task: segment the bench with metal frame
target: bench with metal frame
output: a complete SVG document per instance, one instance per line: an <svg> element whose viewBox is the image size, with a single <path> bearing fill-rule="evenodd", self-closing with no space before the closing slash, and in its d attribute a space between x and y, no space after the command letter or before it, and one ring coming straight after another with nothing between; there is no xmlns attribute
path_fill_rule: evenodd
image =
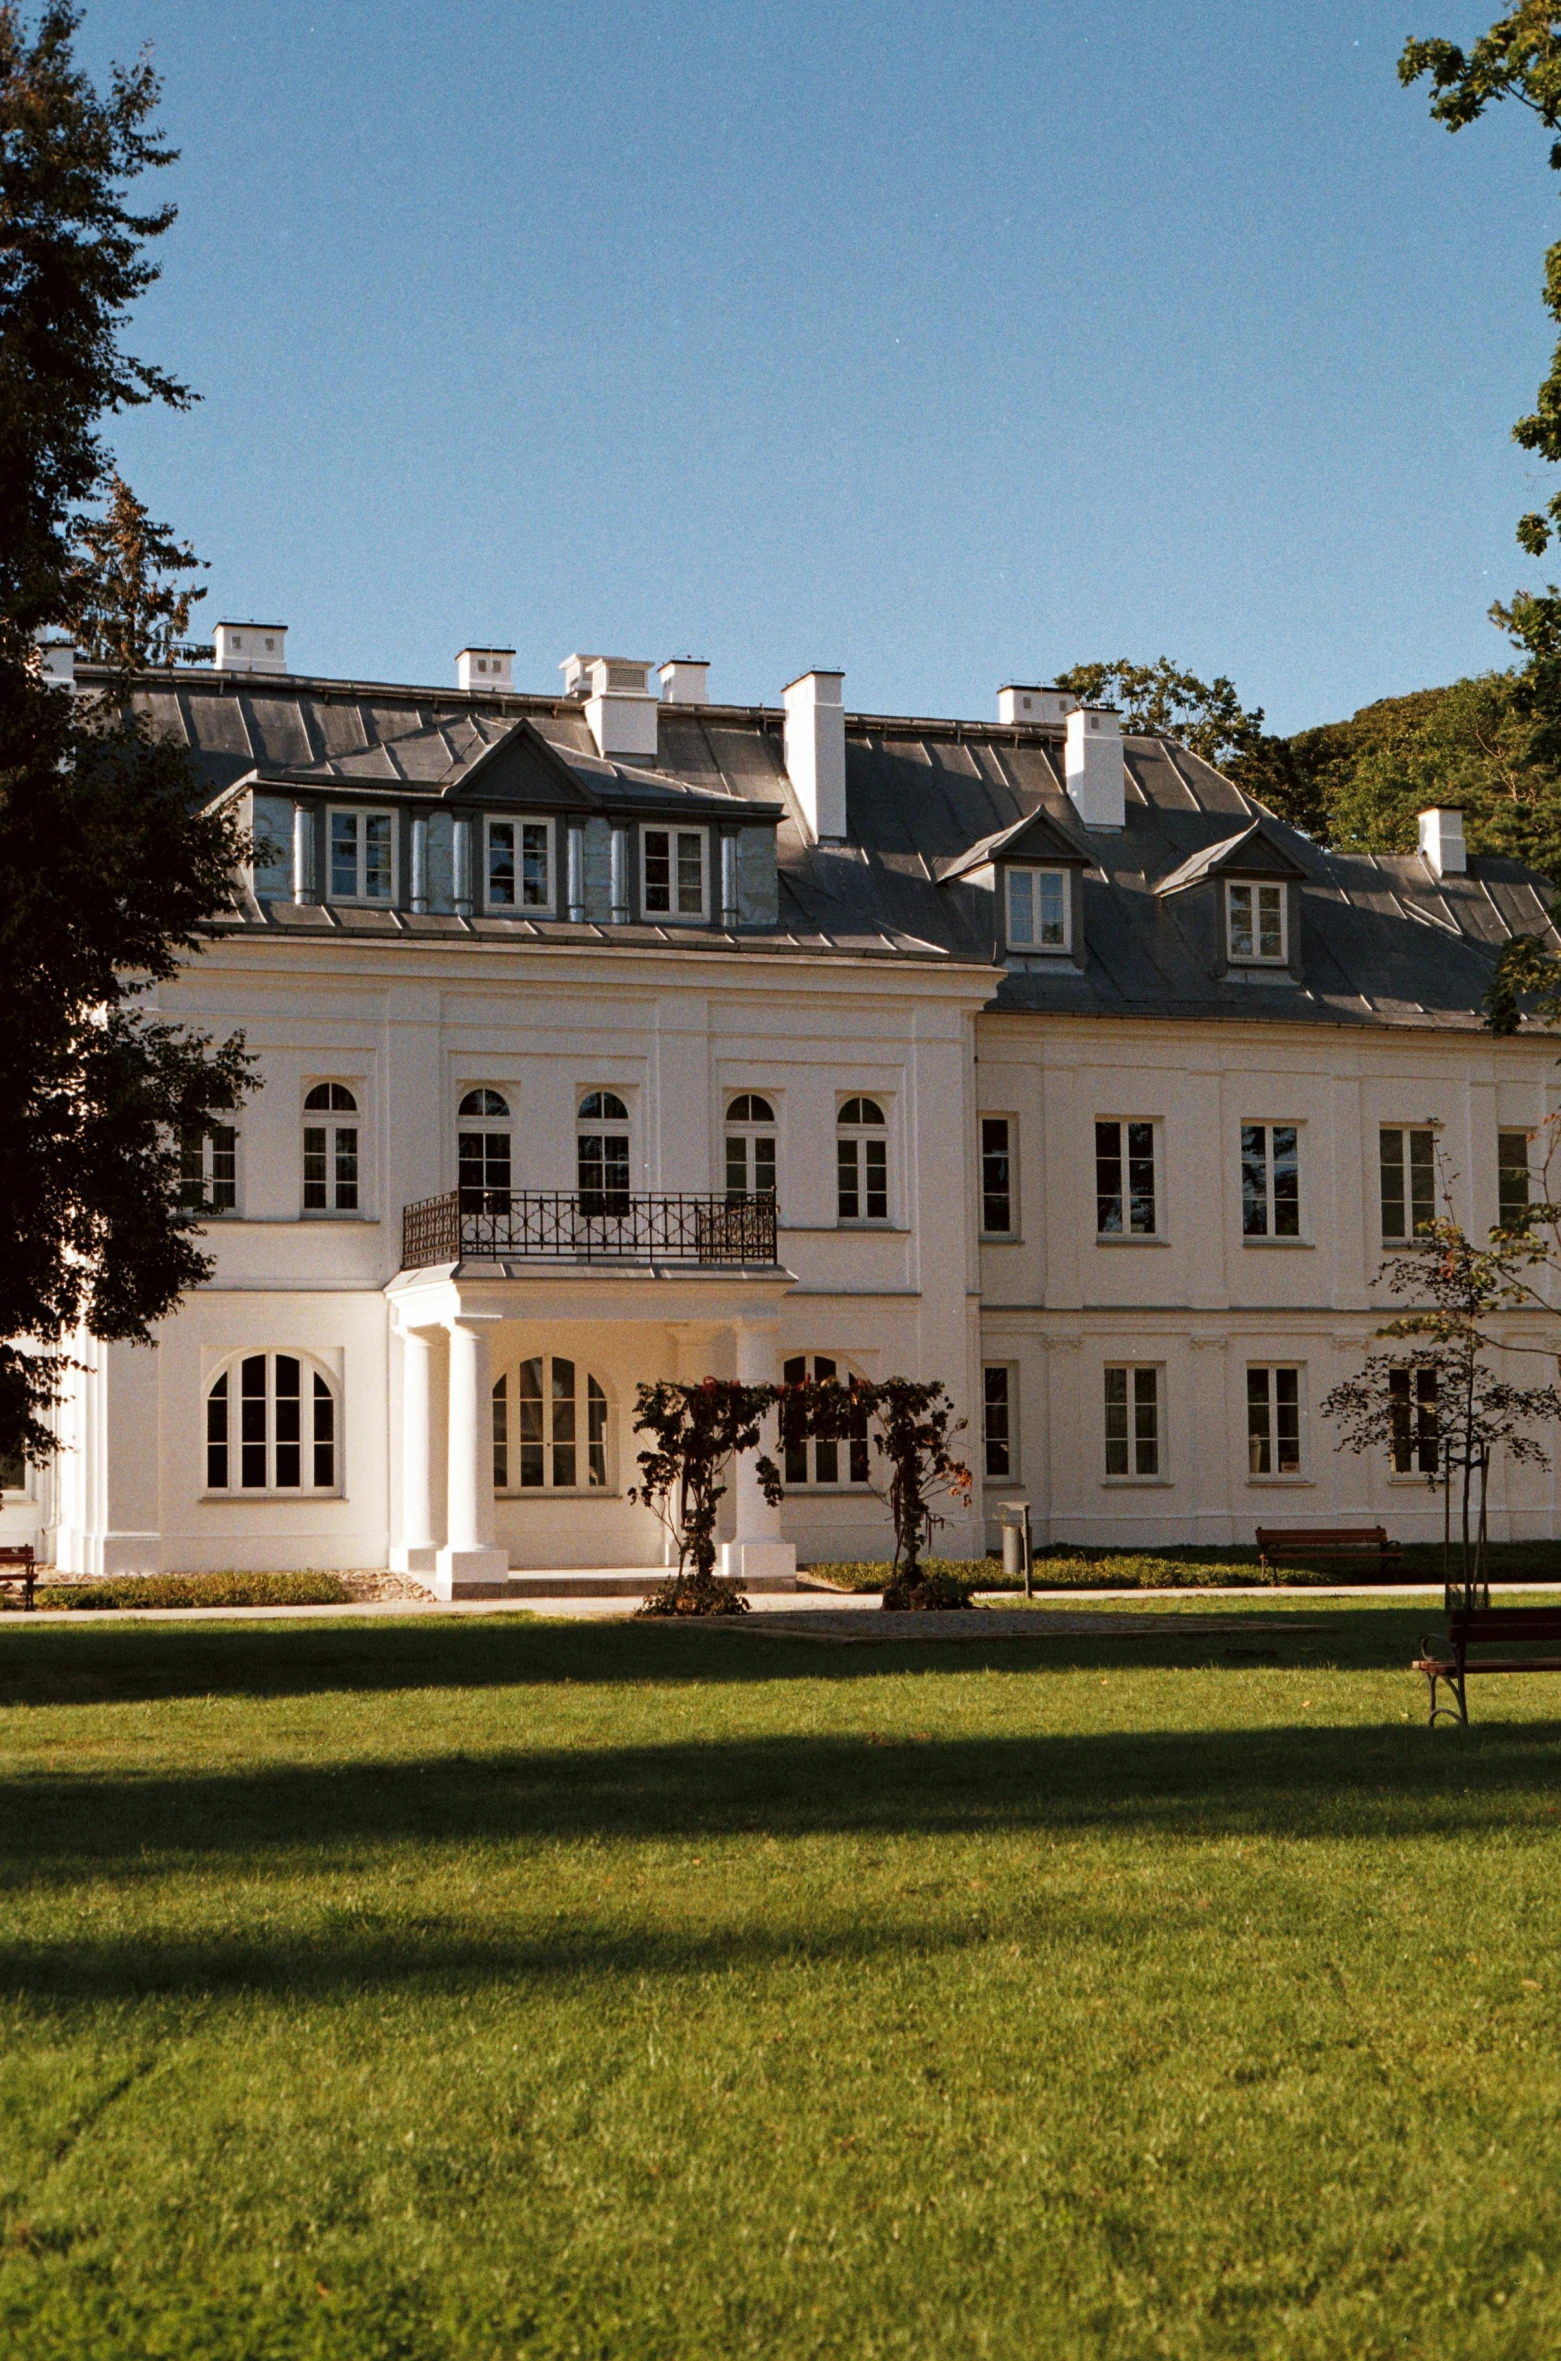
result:
<svg viewBox="0 0 1561 2361"><path fill-rule="evenodd" d="M0 1590L20 1586L23 1593L23 1611L34 1612L36 1571L34 1547L30 1544L0 1547Z"/></svg>
<svg viewBox="0 0 1561 2361"><path fill-rule="evenodd" d="M1488 1673L1561 1672L1561 1652L1512 1656L1470 1656L1469 1648L1493 1643L1549 1646L1550 1651L1561 1651L1561 1606L1543 1608L1472 1606L1462 1603L1449 1603L1447 1643L1423 1636L1413 1667L1427 1678L1430 1702L1429 1727L1440 1717L1468 1726L1466 1678ZM1437 1705L1437 1689L1444 1681L1455 1699L1455 1706Z"/></svg>
<svg viewBox="0 0 1561 2361"><path fill-rule="evenodd" d="M1402 1555L1400 1545L1391 1540L1381 1525L1355 1528L1288 1529L1257 1527L1256 1539L1263 1571L1268 1571L1282 1560L1306 1564L1321 1559L1375 1557L1379 1574L1398 1562Z"/></svg>

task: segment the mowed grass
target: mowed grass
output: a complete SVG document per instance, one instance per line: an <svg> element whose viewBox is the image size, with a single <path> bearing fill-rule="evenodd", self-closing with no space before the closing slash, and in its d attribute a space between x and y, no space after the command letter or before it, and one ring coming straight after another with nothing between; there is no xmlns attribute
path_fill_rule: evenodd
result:
<svg viewBox="0 0 1561 2361"><path fill-rule="evenodd" d="M15 1629L0 1634L3 1806L0 2350L36 2361L199 2355L202 2361L496 2361L499 2356L1553 2356L1561 2341L1561 1680L1491 1681L1475 1691L1476 1728L1427 1732L1409 1654L1432 1609L1239 1602L1263 1631L1122 1638L833 1648L753 1632L481 1621Z"/></svg>

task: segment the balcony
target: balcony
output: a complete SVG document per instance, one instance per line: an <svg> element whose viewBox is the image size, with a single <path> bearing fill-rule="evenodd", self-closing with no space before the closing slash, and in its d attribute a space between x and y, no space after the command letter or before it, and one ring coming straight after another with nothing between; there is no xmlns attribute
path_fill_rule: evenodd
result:
<svg viewBox="0 0 1561 2361"><path fill-rule="evenodd" d="M724 1194L640 1195L605 1189L596 1193L453 1191L404 1207L402 1269L416 1270L465 1262L541 1261L596 1265L679 1265L699 1267L777 1266L776 1208L774 1197L730 1198Z"/></svg>

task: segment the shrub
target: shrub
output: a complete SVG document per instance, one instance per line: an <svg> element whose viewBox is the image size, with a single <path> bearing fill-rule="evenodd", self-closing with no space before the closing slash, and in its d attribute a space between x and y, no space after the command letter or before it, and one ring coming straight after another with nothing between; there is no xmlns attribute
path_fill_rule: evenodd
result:
<svg viewBox="0 0 1561 2361"><path fill-rule="evenodd" d="M806 1569L811 1575L842 1590L855 1593L880 1593L891 1578L892 1565L887 1561L820 1562ZM1001 1567L993 1560L954 1561L935 1558L921 1559L919 1573L926 1579L962 1593L967 1599L971 1589L989 1586L995 1574L1000 1578Z"/></svg>
<svg viewBox="0 0 1561 2361"><path fill-rule="evenodd" d="M78 1585L46 1585L37 1592L39 1607L80 1611L110 1611L133 1607L195 1608L283 1605L351 1604L353 1593L336 1574L305 1572L228 1572L113 1577Z"/></svg>
<svg viewBox="0 0 1561 2361"><path fill-rule="evenodd" d="M645 1596L636 1612L638 1618L651 1618L740 1615L749 1611L749 1604L738 1583L710 1573L702 1580L683 1575L673 1575Z"/></svg>

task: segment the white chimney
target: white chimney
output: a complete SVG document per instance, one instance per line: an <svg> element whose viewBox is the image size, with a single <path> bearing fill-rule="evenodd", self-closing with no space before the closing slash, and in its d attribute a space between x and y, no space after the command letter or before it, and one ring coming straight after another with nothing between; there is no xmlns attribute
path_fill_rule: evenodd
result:
<svg viewBox="0 0 1561 2361"><path fill-rule="evenodd" d="M1006 684L998 690L998 711L1000 724L1055 724L1064 720L1077 701L1073 694L1054 687Z"/></svg>
<svg viewBox="0 0 1561 2361"><path fill-rule="evenodd" d="M650 666L647 661L576 654L563 661L566 695L583 701L589 726L603 757L653 762L657 752L657 700L647 689Z"/></svg>
<svg viewBox="0 0 1561 2361"><path fill-rule="evenodd" d="M38 651L39 675L47 685L75 689L75 666L77 650L69 639L40 631L34 635Z"/></svg>
<svg viewBox="0 0 1561 2361"><path fill-rule="evenodd" d="M1461 808L1434 807L1418 814L1419 852L1435 876L1461 875L1466 872L1466 850L1463 829L1463 812Z"/></svg>
<svg viewBox="0 0 1561 2361"><path fill-rule="evenodd" d="M812 670L784 689L784 766L800 803L811 842L844 839L846 832L845 738L841 672Z"/></svg>
<svg viewBox="0 0 1561 2361"><path fill-rule="evenodd" d="M1119 715L1114 709L1092 706L1076 706L1066 717L1065 775L1068 793L1086 829L1095 832L1121 832L1125 826L1125 775Z"/></svg>
<svg viewBox="0 0 1561 2361"><path fill-rule="evenodd" d="M214 627L214 667L220 671L282 674L287 671L285 647L287 626L279 624L260 624L249 622L218 622Z"/></svg>
<svg viewBox="0 0 1561 2361"><path fill-rule="evenodd" d="M659 666L662 702L703 705L709 702L707 685L708 661L683 658L670 660Z"/></svg>
<svg viewBox="0 0 1561 2361"><path fill-rule="evenodd" d="M477 647L467 646L460 651L457 658L458 684L462 691L481 690L495 690L512 691L513 648Z"/></svg>

